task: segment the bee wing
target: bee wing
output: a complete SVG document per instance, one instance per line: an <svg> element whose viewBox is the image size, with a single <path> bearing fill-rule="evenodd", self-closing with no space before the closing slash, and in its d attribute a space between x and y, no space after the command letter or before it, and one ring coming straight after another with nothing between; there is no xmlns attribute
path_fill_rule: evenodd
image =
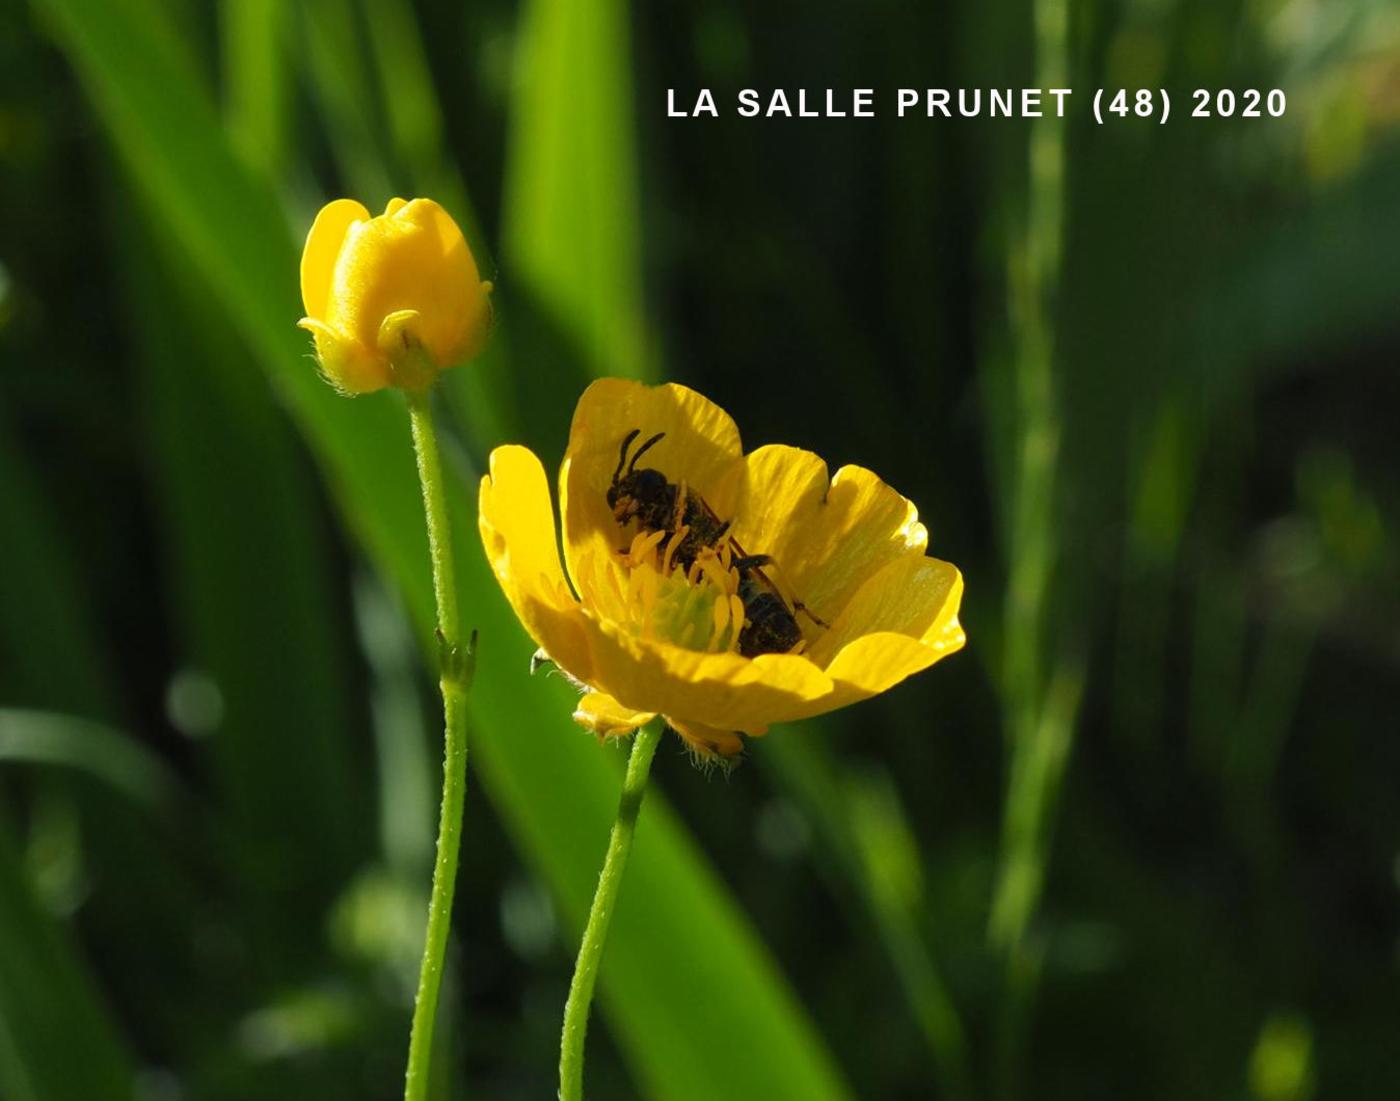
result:
<svg viewBox="0 0 1400 1101"><path fill-rule="evenodd" d="M800 610L818 626L824 628L830 625L826 621L817 616L801 601L795 596L788 596L772 577L767 574L764 566L748 566L744 568L772 593L777 596L794 615ZM778 563L769 556L755 556L747 554L735 538L730 536L728 541L732 553L736 559L755 557L764 557L769 559L768 565L778 568Z"/></svg>
<svg viewBox="0 0 1400 1101"><path fill-rule="evenodd" d="M746 569L755 577L772 593L782 600L787 607L791 602L772 578L765 572L764 567L751 566ZM731 544L735 549L735 553L740 557L745 557L735 543L731 539Z"/></svg>
<svg viewBox="0 0 1400 1101"><path fill-rule="evenodd" d="M678 503L682 505L691 504L698 508L705 517L715 525L716 530L728 532L732 522L722 521L703 495L689 487L687 483L681 481L680 486L681 491ZM732 536L727 536L729 544L734 555L742 557L744 553ZM714 548L717 552L719 548L717 544Z"/></svg>
<svg viewBox="0 0 1400 1101"><path fill-rule="evenodd" d="M701 493L691 487L688 482L680 481L680 486L685 497L703 512L705 516L712 520L718 525L722 523L718 516Z"/></svg>

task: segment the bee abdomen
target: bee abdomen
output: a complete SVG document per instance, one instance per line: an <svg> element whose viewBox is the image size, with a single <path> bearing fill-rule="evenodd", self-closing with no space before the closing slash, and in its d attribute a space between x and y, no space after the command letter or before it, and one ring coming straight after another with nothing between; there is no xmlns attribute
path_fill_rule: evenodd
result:
<svg viewBox="0 0 1400 1101"><path fill-rule="evenodd" d="M745 601L746 623L739 636L739 651L743 656L752 657L767 653L788 653L798 644L802 636L794 616L780 597L770 592L760 592Z"/></svg>

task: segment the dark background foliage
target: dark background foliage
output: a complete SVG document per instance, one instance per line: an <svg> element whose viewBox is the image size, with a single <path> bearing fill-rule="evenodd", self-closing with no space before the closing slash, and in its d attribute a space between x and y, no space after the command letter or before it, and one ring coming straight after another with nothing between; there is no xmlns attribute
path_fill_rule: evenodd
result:
<svg viewBox="0 0 1400 1101"><path fill-rule="evenodd" d="M460 217L498 288L499 326L489 355L443 387L461 543L472 540L475 478L491 445L517 439L557 462L575 395L597 373L678 379L731 410L750 445L777 440L871 467L920 505L935 551L965 571L968 650L876 701L757 740L732 777L705 775L664 742L634 880L627 883L590 1047L591 1095L951 1097L1388 1097L1396 1094L1400 658L1396 411L1400 406L1400 12L1389 2L1296 0L920 5L480 3L38 0L0 15L0 1099L388 1097L401 1075L437 794L438 713L424 656L427 562L396 396L335 400L314 381L295 322L295 245L324 197L432 193ZM465 618L482 624L485 651L438 1096L549 1097L563 995L621 761L570 726L564 688L522 679L529 652L470 546L462 547ZM896 87L1074 87L1065 121L895 118ZM738 88L877 89L875 120L740 120L730 109ZM1189 119L1193 88L1285 89L1283 119ZM1172 121L1091 118L1097 87L1168 89ZM721 119L668 119L666 88L687 99L714 88Z"/></svg>

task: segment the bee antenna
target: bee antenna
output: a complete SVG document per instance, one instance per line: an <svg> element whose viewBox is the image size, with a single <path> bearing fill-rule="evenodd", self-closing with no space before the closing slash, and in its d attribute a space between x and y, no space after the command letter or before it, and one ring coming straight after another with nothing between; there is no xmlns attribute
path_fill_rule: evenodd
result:
<svg viewBox="0 0 1400 1101"><path fill-rule="evenodd" d="M638 460L643 454L662 439L667 434L663 431L655 435L649 439L633 454L628 467L629 474L634 471Z"/></svg>
<svg viewBox="0 0 1400 1101"><path fill-rule="evenodd" d="M627 458L628 449L633 440L640 434L640 429L634 428L624 439L621 445L618 465L612 478L612 484L617 485Z"/></svg>

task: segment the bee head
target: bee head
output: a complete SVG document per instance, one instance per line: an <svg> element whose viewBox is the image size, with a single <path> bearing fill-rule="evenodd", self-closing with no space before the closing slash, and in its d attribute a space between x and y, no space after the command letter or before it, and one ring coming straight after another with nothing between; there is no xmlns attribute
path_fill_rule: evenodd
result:
<svg viewBox="0 0 1400 1101"><path fill-rule="evenodd" d="M665 476L659 471L650 468L636 469L636 464L641 455L664 437L664 433L659 433L648 440L628 459L628 451L631 444L640 433L640 429L633 429L622 441L618 464L606 495L608 504L619 524L624 525L632 520L649 500L655 500L669 486Z"/></svg>
<svg viewBox="0 0 1400 1101"><path fill-rule="evenodd" d="M656 500L665 493L669 484L664 474L656 469L645 468L628 473L619 480L614 481L607 492L607 501L618 523L624 525L636 517L649 502Z"/></svg>

